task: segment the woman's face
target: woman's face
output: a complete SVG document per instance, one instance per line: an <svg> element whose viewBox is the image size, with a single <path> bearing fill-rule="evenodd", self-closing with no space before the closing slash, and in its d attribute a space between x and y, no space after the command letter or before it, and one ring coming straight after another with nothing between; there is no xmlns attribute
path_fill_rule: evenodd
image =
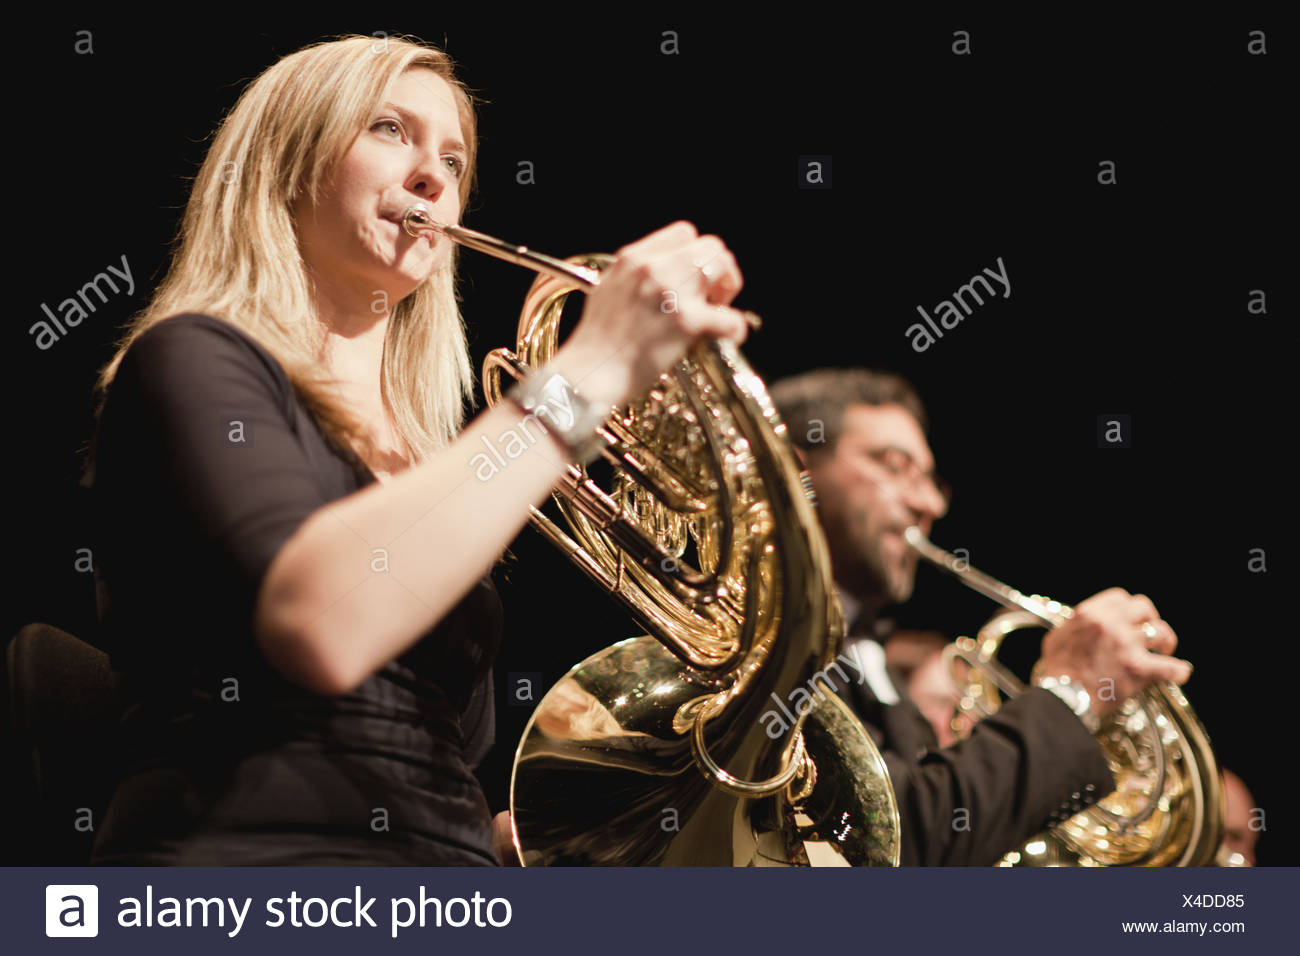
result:
<svg viewBox="0 0 1300 956"><path fill-rule="evenodd" d="M456 223L461 213L459 191L467 156L453 90L444 79L426 68L412 68L396 80L342 160L315 207L305 196L295 209L304 258L323 289L347 296L353 309L361 297L369 297L371 312L381 315L416 288L451 255L451 241L441 236L413 238L400 225L406 208L422 201L439 222Z"/></svg>

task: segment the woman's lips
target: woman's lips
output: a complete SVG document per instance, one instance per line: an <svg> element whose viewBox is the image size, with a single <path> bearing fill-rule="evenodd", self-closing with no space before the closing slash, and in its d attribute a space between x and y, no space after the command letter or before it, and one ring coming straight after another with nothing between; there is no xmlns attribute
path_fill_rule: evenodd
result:
<svg viewBox="0 0 1300 956"><path fill-rule="evenodd" d="M382 215L381 219L394 224L402 235L410 236L410 233L405 229L403 217L395 215ZM434 243L435 235L433 230L425 230L411 238L424 239L431 248Z"/></svg>

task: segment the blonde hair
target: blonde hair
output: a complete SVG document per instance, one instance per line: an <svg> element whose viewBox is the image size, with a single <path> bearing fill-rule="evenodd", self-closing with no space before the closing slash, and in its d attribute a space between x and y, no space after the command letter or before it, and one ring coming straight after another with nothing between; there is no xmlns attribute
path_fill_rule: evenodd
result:
<svg viewBox="0 0 1300 956"><path fill-rule="evenodd" d="M282 58L252 82L220 125L194 183L178 233L171 266L146 307L128 321L113 358L102 368L94 388L100 407L126 350L149 327L183 312L205 312L233 324L262 344L283 366L296 391L330 437L369 463L374 453L371 437L331 389L332 381L319 366L325 330L315 318L311 280L302 257L291 209L301 195L314 202L393 81L410 68L428 68L448 82L455 96L468 157L459 188L462 210L473 188L477 143L473 95L454 75L452 61L445 53L414 38L354 36L314 44ZM473 376L455 282L455 247L443 266L391 309L382 360L381 393L392 412L395 427L418 463L451 441L460 430L473 392Z"/></svg>

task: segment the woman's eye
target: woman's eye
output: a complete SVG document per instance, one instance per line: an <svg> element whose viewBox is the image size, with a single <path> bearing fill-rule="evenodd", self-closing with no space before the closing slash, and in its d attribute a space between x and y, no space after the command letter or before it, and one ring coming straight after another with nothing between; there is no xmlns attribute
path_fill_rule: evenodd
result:
<svg viewBox="0 0 1300 956"><path fill-rule="evenodd" d="M396 138L400 138L402 133L402 127L397 121L389 119L384 119L378 121L371 126L372 131L380 131L386 133L391 132Z"/></svg>
<svg viewBox="0 0 1300 956"><path fill-rule="evenodd" d="M444 161L451 163L455 176L460 177L463 173L463 164L460 158L455 156L444 157Z"/></svg>

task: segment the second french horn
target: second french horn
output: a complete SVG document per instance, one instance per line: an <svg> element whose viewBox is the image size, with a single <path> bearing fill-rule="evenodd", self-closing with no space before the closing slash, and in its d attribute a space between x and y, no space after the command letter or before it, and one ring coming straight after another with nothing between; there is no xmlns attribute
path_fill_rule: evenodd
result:
<svg viewBox="0 0 1300 956"><path fill-rule="evenodd" d="M1219 768L1206 732L1178 685L1160 681L1122 703L1100 726L1096 736L1115 776L1116 790L1098 803L1006 855L1000 865L1063 866L1212 866L1223 833L1223 797ZM962 637L944 650L948 672L960 689L960 715L978 718L996 711L1001 696L1012 697L1024 689L1019 679L995 659L1005 635L1026 627L1057 627L1072 614L1071 608L1040 596L1026 596L932 544L918 528L910 527L904 535L909 545L928 561L1006 608L983 625L976 638ZM965 663L966 675L957 675L957 661Z"/></svg>

